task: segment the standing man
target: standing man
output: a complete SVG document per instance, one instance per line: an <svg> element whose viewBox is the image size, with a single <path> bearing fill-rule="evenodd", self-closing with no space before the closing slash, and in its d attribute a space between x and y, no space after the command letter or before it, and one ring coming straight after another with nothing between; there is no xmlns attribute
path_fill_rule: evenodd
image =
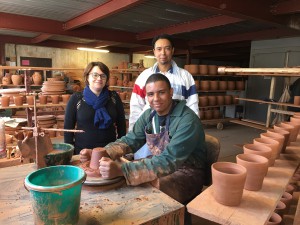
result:
<svg viewBox="0 0 300 225"><path fill-rule="evenodd" d="M131 96L130 105L129 127L129 131L132 130L135 123L139 117L145 110L149 108L149 103L146 97L145 87L145 83L149 76L154 73L161 73L165 75L169 80L174 91L173 95L173 99L186 100L186 105L194 111L199 118L198 95L196 90L194 78L192 76L189 72L177 66L177 65L172 59L174 52L174 45L171 36L166 34L162 34L157 36L153 38L152 43L153 51L157 61L154 66L149 68L145 70L140 74L136 80L133 91Z"/></svg>

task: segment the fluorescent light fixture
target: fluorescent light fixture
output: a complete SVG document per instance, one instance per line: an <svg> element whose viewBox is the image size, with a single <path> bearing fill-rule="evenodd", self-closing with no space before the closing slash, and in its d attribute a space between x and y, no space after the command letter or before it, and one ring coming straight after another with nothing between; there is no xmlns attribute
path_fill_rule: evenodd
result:
<svg viewBox="0 0 300 225"><path fill-rule="evenodd" d="M102 49L88 48L82 47L78 47L77 50L89 51L96 52L107 53L110 51L108 50Z"/></svg>
<svg viewBox="0 0 300 225"><path fill-rule="evenodd" d="M155 56L153 55L147 54L145 55L144 56L144 57L149 58L155 58Z"/></svg>

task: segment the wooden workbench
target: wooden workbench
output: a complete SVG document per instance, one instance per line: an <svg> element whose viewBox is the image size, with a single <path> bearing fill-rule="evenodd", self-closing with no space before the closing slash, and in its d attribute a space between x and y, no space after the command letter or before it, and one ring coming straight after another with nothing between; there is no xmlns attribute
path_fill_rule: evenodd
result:
<svg viewBox="0 0 300 225"><path fill-rule="evenodd" d="M276 160L274 166L269 168L267 175L264 180L262 189L259 191L250 191L244 190L242 200L240 205L235 207L231 207L220 204L214 199L213 194L212 186L209 187L188 204L187 207L188 212L195 215L220 224L241 225L264 225L271 215L275 208L285 189L285 188L298 165L300 161L299 154L282 154L280 159ZM300 151L298 146L298 152Z"/></svg>
<svg viewBox="0 0 300 225"><path fill-rule="evenodd" d="M89 224L132 225L137 224L174 225L183 225L184 221L184 206L150 185L144 183L144 185L133 187L124 185L116 189L104 191L103 189L88 187L84 186L81 193L80 216L78 224L83 225ZM25 225L30 225L34 224L34 220L30 196L29 192L23 187L24 178L31 172L35 170L35 165L31 163L25 165L9 167L0 169L0 224L11 225L16 225L20 224Z"/></svg>

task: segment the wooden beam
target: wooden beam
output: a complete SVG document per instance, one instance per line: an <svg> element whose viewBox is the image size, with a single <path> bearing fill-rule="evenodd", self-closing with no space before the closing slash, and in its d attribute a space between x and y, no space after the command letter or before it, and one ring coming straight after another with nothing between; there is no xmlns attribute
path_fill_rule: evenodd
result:
<svg viewBox="0 0 300 225"><path fill-rule="evenodd" d="M66 30L71 30L91 23L117 13L133 7L143 2L145 0L111 0L87 12L80 15L75 18L70 20L65 23L64 22L63 28Z"/></svg>
<svg viewBox="0 0 300 225"><path fill-rule="evenodd" d="M163 28L145 32L137 34L137 40L140 40L152 38L157 35L162 33L166 33L171 35L173 34L177 34L189 32L206 29L218 26L221 26L239 22L244 20L241 19L232 17L224 15L216 15L211 17L198 19L196 20L183 23L174 25L167 27L163 27Z"/></svg>
<svg viewBox="0 0 300 225"><path fill-rule="evenodd" d="M53 36L53 35L45 33L44 33L42 34L41 34L37 36L30 41L33 43L39 43L44 41L48 39Z"/></svg>
<svg viewBox="0 0 300 225"><path fill-rule="evenodd" d="M271 13L274 15L279 15L288 14L299 13L300 11L300 5L298 0L290 0L288 1L281 1L276 3L276 4L271 7Z"/></svg>

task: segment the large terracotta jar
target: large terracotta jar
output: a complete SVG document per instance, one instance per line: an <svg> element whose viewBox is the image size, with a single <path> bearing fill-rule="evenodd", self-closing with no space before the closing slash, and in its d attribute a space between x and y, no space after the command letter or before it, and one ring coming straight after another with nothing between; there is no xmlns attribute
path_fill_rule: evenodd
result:
<svg viewBox="0 0 300 225"><path fill-rule="evenodd" d="M12 75L11 78L12 82L14 85L18 85L22 84L23 78L21 75Z"/></svg>
<svg viewBox="0 0 300 225"><path fill-rule="evenodd" d="M261 189L262 187L264 178L267 173L268 169L268 163L269 163L268 159L262 156L254 154L238 154L236 157L237 164L244 166L247 170L246 180L245 183L244 189L252 191L257 191Z"/></svg>
<svg viewBox="0 0 300 225"><path fill-rule="evenodd" d="M33 83L36 85L41 85L42 83L42 76L40 72L34 72L32 76Z"/></svg>
<svg viewBox="0 0 300 225"><path fill-rule="evenodd" d="M284 142L284 138L285 140L284 136L278 133L270 132L264 132L266 133L261 133L260 136L262 138L269 138L275 140L279 142L278 152L276 154L276 159L278 159L282 150L282 149Z"/></svg>
<svg viewBox="0 0 300 225"><path fill-rule="evenodd" d="M241 203L243 192L244 186L245 184L247 171L245 167L231 162L217 162L211 165L212 173L212 185L213 195L216 201L223 205L232 206L237 206Z"/></svg>
<svg viewBox="0 0 300 225"><path fill-rule="evenodd" d="M244 154L255 154L260 155L265 157L269 160L270 160L272 152L272 151L271 147L265 145L257 144L246 144L242 146L244 147L243 148Z"/></svg>
<svg viewBox="0 0 300 225"><path fill-rule="evenodd" d="M277 141L270 138L254 138L253 141L254 144L260 144L264 145L269 146L272 150L271 156L269 160L269 166L274 166L275 160L277 157L278 153L280 149L280 143Z"/></svg>
<svg viewBox="0 0 300 225"><path fill-rule="evenodd" d="M199 73L202 75L208 75L208 65L202 64L200 65L199 66Z"/></svg>

